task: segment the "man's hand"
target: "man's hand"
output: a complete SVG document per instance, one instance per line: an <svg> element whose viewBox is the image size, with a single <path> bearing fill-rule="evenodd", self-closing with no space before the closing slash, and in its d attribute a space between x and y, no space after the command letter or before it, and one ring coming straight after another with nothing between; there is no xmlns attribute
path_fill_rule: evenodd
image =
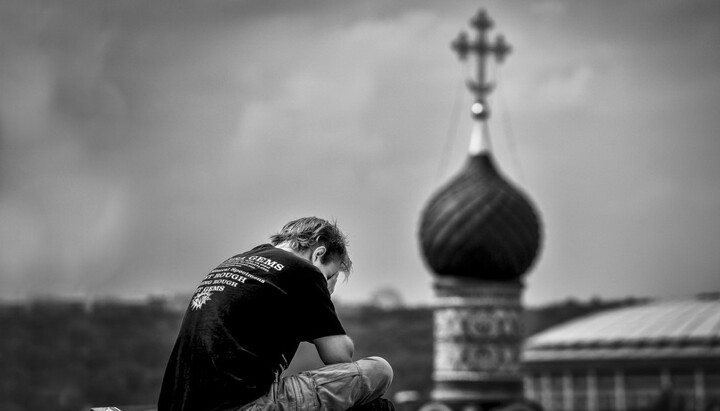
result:
<svg viewBox="0 0 720 411"><path fill-rule="evenodd" d="M338 280L339 275L341 272L339 271L337 272L327 279L328 289L331 296L334 292L335 287Z"/></svg>
<svg viewBox="0 0 720 411"><path fill-rule="evenodd" d="M312 341L316 348L321 359L325 365L340 363L345 363L352 362L352 358L354 351L354 345L351 339L346 335L336 335L332 336L322 337Z"/></svg>

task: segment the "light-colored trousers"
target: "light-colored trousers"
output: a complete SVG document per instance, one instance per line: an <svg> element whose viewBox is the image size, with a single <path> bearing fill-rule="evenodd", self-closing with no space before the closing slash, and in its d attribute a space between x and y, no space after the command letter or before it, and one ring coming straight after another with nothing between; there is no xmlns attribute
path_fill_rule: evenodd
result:
<svg viewBox="0 0 720 411"><path fill-rule="evenodd" d="M382 396L391 384L393 376L392 368L387 361L380 357L369 357L350 363L335 364L285 377L273 383L269 392L253 402L242 407L237 411L313 411L317 410L328 411L342 411L354 406L370 402Z"/></svg>

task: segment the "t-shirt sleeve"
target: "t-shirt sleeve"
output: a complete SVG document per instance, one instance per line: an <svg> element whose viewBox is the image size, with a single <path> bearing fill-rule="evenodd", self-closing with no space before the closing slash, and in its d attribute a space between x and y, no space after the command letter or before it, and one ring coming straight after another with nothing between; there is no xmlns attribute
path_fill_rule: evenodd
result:
<svg viewBox="0 0 720 411"><path fill-rule="evenodd" d="M298 319L302 319L299 329L300 340L309 342L318 338L335 335L344 335L346 333L337 315L328 290L326 282L322 275L316 272L309 272L304 276L306 281L302 281L301 293L299 295L299 300L296 305L298 309Z"/></svg>

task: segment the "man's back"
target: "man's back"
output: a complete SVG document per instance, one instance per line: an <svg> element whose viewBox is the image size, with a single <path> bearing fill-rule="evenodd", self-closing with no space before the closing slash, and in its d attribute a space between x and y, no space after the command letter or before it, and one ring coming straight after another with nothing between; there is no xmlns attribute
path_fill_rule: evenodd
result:
<svg viewBox="0 0 720 411"><path fill-rule="evenodd" d="M300 341L311 341L318 337L345 333L336 316L324 276L308 261L267 244L228 259L207 275L195 292L182 324L179 336L170 358L163 383L158 410L220 410L236 408L266 393L274 379L291 360Z"/></svg>

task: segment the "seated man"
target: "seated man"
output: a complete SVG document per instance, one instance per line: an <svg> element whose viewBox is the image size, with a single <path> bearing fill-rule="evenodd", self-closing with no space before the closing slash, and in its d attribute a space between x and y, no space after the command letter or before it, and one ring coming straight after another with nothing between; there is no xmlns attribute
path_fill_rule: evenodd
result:
<svg viewBox="0 0 720 411"><path fill-rule="evenodd" d="M393 374L390 365L383 358L371 357L352 362L354 344L347 335L337 316L330 297L340 273L347 275L351 267L345 236L334 223L313 216L292 221L270 239L271 244L264 244L230 258L209 273L196 289L186 313L166 369L158 404L158 411L263 410L344 410L357 406L380 410L376 405L391 383ZM292 359L301 340L314 344L325 367L284 377L280 376Z"/></svg>

